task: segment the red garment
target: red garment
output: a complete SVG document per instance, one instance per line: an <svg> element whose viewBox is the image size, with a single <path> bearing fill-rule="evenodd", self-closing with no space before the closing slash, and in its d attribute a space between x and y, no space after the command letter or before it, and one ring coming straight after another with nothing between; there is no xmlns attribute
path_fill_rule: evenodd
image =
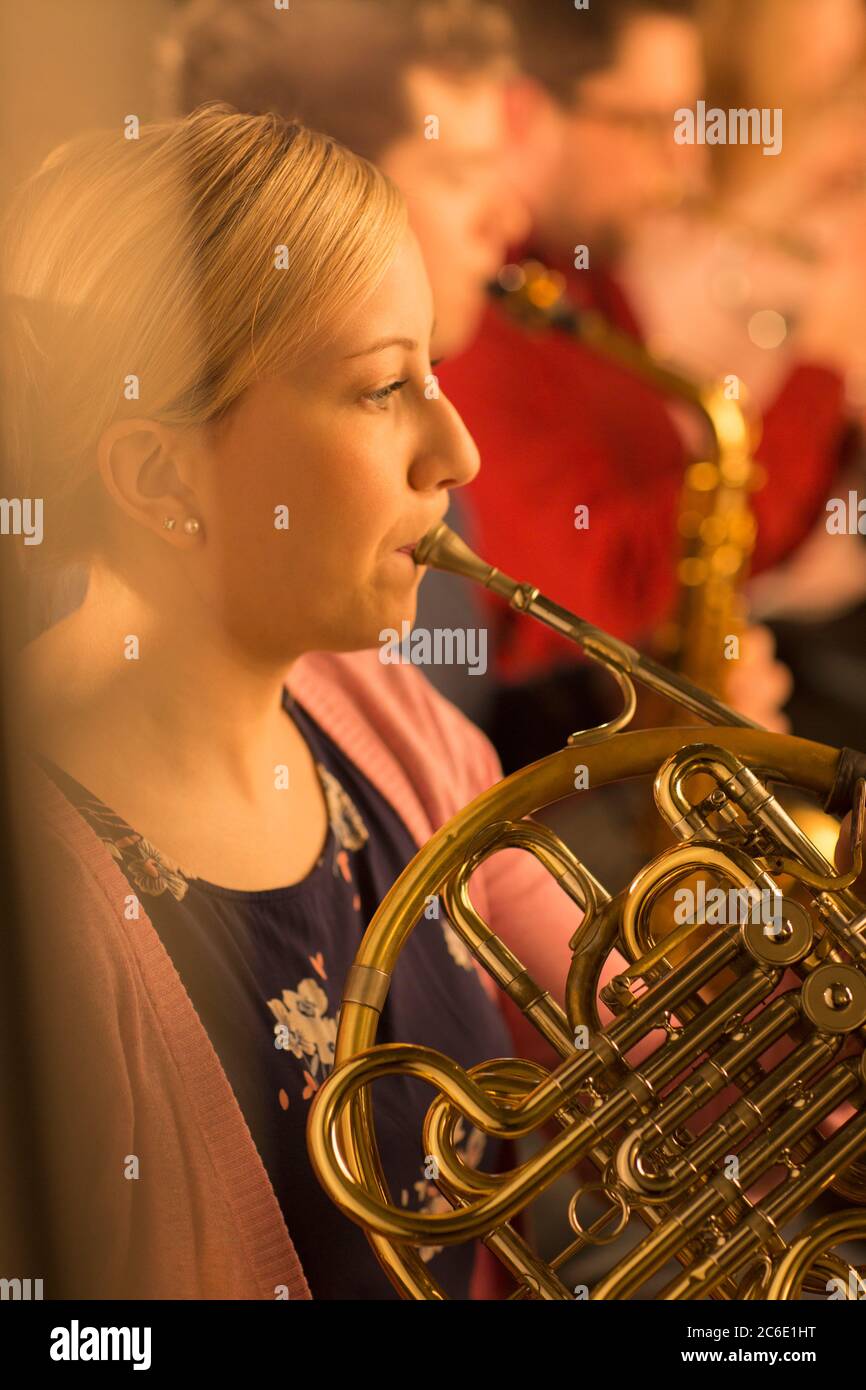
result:
<svg viewBox="0 0 866 1390"><path fill-rule="evenodd" d="M479 476L462 494L472 513L476 549L488 560L620 638L637 642L671 614L676 598L677 512L687 455L661 394L618 365L555 332L528 334L491 306L473 348L440 371L442 387L463 416L480 449L483 465ZM818 519L830 490L847 426L842 380L826 368L801 365L792 372L764 419L758 456L767 471L766 487L753 497L760 530L752 570L771 568L800 543ZM526 679L574 657L575 647L542 626L510 612L501 600L488 596L497 670L504 678ZM597 309L614 325L640 339L640 331L623 293L607 273L570 271L568 294L578 306ZM589 506L589 529L575 530L575 508Z"/></svg>

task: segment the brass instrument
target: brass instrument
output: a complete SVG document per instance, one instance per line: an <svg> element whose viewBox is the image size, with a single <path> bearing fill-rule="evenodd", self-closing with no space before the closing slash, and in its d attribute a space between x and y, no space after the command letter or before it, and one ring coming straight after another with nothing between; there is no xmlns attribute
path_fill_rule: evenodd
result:
<svg viewBox="0 0 866 1390"><path fill-rule="evenodd" d="M566 298L564 278L535 260L504 267L490 291L512 318L531 331L548 329L563 333L625 367L664 394L695 408L708 431L710 444L707 456L689 463L685 473L677 523L683 550L677 563L678 599L677 613L654 638L657 654L669 665L720 696L725 695L726 639L741 637L746 615L741 590L755 540L756 526L748 495L759 485L761 471L752 456L756 441L756 428L747 415L740 383L734 380L700 383L665 365L630 336L614 328L597 312L578 309Z"/></svg>
<svg viewBox="0 0 866 1390"><path fill-rule="evenodd" d="M530 331L555 330L614 360L664 394L695 409L708 430L711 447L707 457L694 460L686 466L677 518L681 549L676 568L677 594L676 613L651 636L652 648L666 665L724 699L730 659L736 659L747 618L743 587L758 530L749 495L763 484L763 470L753 457L760 430L749 417L741 384L720 382L701 383L664 364L634 339L612 327L601 314L576 308L566 297L564 277L536 260L503 267L490 291L514 320ZM824 850L834 841L832 822L816 809L791 796L787 808ZM650 722L666 722L676 711L651 709ZM654 845L665 843L664 830L656 824L652 831Z"/></svg>
<svg viewBox="0 0 866 1390"><path fill-rule="evenodd" d="M866 912L851 889L863 868L866 756L764 731L707 693L480 559L443 523L416 546L416 562L473 579L574 642L610 673L622 695L622 711L605 726L571 735L565 747L486 790L433 836L388 893L363 938L341 1002L335 1069L313 1099L307 1143L315 1171L334 1203L362 1227L395 1287L409 1299L445 1297L418 1248L482 1239L515 1279L514 1299L572 1299L564 1267L583 1252L620 1234L634 1239L626 1255L587 1293L591 1300L637 1297L671 1260L681 1266L657 1295L661 1299L797 1298L802 1290L848 1289L863 1272L834 1252L842 1243L866 1237ZM465 1071L436 1050L409 1044L375 1045L377 1022L404 943L436 893L469 951L542 1035L550 1049L551 1068L522 1059L493 1059ZM615 897L548 827L531 818L538 808L574 793L575 759L589 772L589 787L652 773L656 808L676 838ZM574 935L563 1010L472 906L471 877L495 852L515 847L533 855L584 915ZM397 1071L425 1080L433 1088L421 1150L438 1165L437 1184L451 1210L415 1213L391 1201L376 1146L369 1090L377 1078ZM784 872L808 893L808 908L784 898L777 916L711 926L703 913L654 937L659 908L678 882L707 874L747 893L772 892ZM770 783L792 784L825 798L830 812L854 811L852 870L838 874L779 804ZM556 1180L588 1159L600 1178L574 1194L563 1249L548 1262L536 1254L511 1220ZM505 1174L487 1174L461 1162L454 1131L464 1121L502 1139L518 1139L548 1126L541 1148ZM635 680L714 725L624 732L636 708ZM829 1188L851 1206L786 1238L788 1225ZM614 1017L602 1027L596 997L602 967L615 947L626 964L601 993ZM732 1085L735 1096L717 1117L695 1133L693 1116ZM587 1226L576 1207L591 1186L605 1204L601 1216ZM845 1101L852 1109L828 1138L817 1127ZM792 1048L770 1065L766 1050L784 1039ZM691 795L695 775L712 783L710 794ZM655 1045L633 1065L628 1054L654 1039Z"/></svg>

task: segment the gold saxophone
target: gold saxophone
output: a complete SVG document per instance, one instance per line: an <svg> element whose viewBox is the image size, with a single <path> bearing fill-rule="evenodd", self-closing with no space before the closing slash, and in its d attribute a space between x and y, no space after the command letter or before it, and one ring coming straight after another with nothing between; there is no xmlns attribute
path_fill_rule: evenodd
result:
<svg viewBox="0 0 866 1390"><path fill-rule="evenodd" d="M566 279L535 260L504 267L490 291L512 318L530 331L552 330L565 334L624 367L666 395L694 407L707 428L710 447L706 458L694 460L686 467L678 515L678 530L682 547L677 566L678 600L674 616L654 635L653 647L665 663L723 698L730 656L736 655L745 620L742 587L755 541L756 525L748 496L761 482L761 469L752 459L758 431L745 410L738 379L701 384L663 364L632 337L612 327L601 314L576 308L566 297Z"/></svg>
<svg viewBox="0 0 866 1390"><path fill-rule="evenodd" d="M707 457L691 461L685 469L677 519L681 550L676 563L677 599L673 615L650 637L653 650L669 667L725 699L731 659L737 659L747 617L743 587L758 530L749 495L763 485L763 468L753 457L761 427L749 416L744 388L737 377L703 384L661 362L635 339L611 326L601 314L576 308L567 298L565 277L534 260L503 267L490 292L516 322L529 331L558 331L618 363L670 398L685 402L697 412L707 428L710 446ZM830 819L792 794L788 799L788 808L826 853L835 841L835 830ZM662 722L676 713L664 708L650 710L650 721Z"/></svg>
<svg viewBox="0 0 866 1390"><path fill-rule="evenodd" d="M416 562L469 577L572 641L610 673L622 696L622 711L605 726L572 735L565 747L486 790L435 834L393 886L366 931L343 992L334 1069L312 1101L307 1145L318 1179L345 1215L361 1225L393 1284L405 1298L440 1299L446 1296L418 1249L481 1239L509 1271L517 1299L572 1300L584 1251L620 1235L631 1243L625 1255L588 1290L593 1301L637 1296L672 1259L681 1266L657 1296L669 1300L714 1298L793 1299L804 1290L857 1298L865 1270L837 1252L866 1234L866 908L852 890L863 868L866 756L764 731L713 696L482 560L442 524L416 546ZM402 1042L375 1047L377 1024L400 953L433 894L440 895L453 930L549 1045L550 1067L519 1058L488 1060L466 1071L438 1051ZM619 779L653 774L655 807L676 841L657 855L614 897L549 827L531 818L540 807L574 794L576 758L593 789ZM475 909L470 891L474 871L501 850L515 847L532 855L581 912L561 1007ZM421 1141L449 1210L413 1213L391 1199L377 1150L370 1091L377 1078L395 1072L422 1078L433 1088ZM788 784L825 798L827 811L843 814L853 807L853 868L837 874L774 794ZM511 1219L585 1159L597 1169L599 1180L578 1187L568 1208L561 1251L548 1261L536 1253ZM537 1151L506 1173L485 1173L463 1163L456 1146L457 1129L465 1122L506 1141L553 1128ZM678 884L705 878L779 909L713 920L701 911L679 923L669 903ZM635 680L714 726L625 731L636 707ZM851 1205L792 1232L789 1227L829 1188ZM596 1002L601 971L614 948L626 963L601 993L614 1018L602 1027ZM696 1130L695 1115L731 1086L735 1097L713 1121ZM577 1208L587 1193L604 1202L599 1218L589 1224ZM779 894L781 874L799 884L807 905ZM767 1050L785 1040L791 1047L771 1064ZM633 1065L628 1057L641 1042L651 1050ZM819 1127L832 1115L839 1124L831 1134Z"/></svg>

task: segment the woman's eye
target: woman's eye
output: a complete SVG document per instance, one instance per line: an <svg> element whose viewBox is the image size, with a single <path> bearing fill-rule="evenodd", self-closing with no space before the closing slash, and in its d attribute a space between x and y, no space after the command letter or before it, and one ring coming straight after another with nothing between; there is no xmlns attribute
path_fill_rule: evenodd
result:
<svg viewBox="0 0 866 1390"><path fill-rule="evenodd" d="M381 409L387 408L387 402L391 395L402 389L408 383L408 378L393 382L386 386L375 391L366 394L364 399L371 401Z"/></svg>

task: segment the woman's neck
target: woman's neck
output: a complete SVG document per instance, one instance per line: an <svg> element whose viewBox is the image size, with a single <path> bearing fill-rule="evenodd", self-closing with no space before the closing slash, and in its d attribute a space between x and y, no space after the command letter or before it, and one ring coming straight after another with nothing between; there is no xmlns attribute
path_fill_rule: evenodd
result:
<svg viewBox="0 0 866 1390"><path fill-rule="evenodd" d="M97 741L121 756L136 748L166 773L196 777L206 765L215 779L232 783L240 796L252 799L261 794L262 766L271 766L285 745L288 721L282 706L282 688L292 662L262 663L228 642L224 628L188 588L184 598L148 594L132 587L112 570L94 565L83 604L28 645L21 654L22 708L36 744L57 746L58 737L94 747Z"/></svg>

